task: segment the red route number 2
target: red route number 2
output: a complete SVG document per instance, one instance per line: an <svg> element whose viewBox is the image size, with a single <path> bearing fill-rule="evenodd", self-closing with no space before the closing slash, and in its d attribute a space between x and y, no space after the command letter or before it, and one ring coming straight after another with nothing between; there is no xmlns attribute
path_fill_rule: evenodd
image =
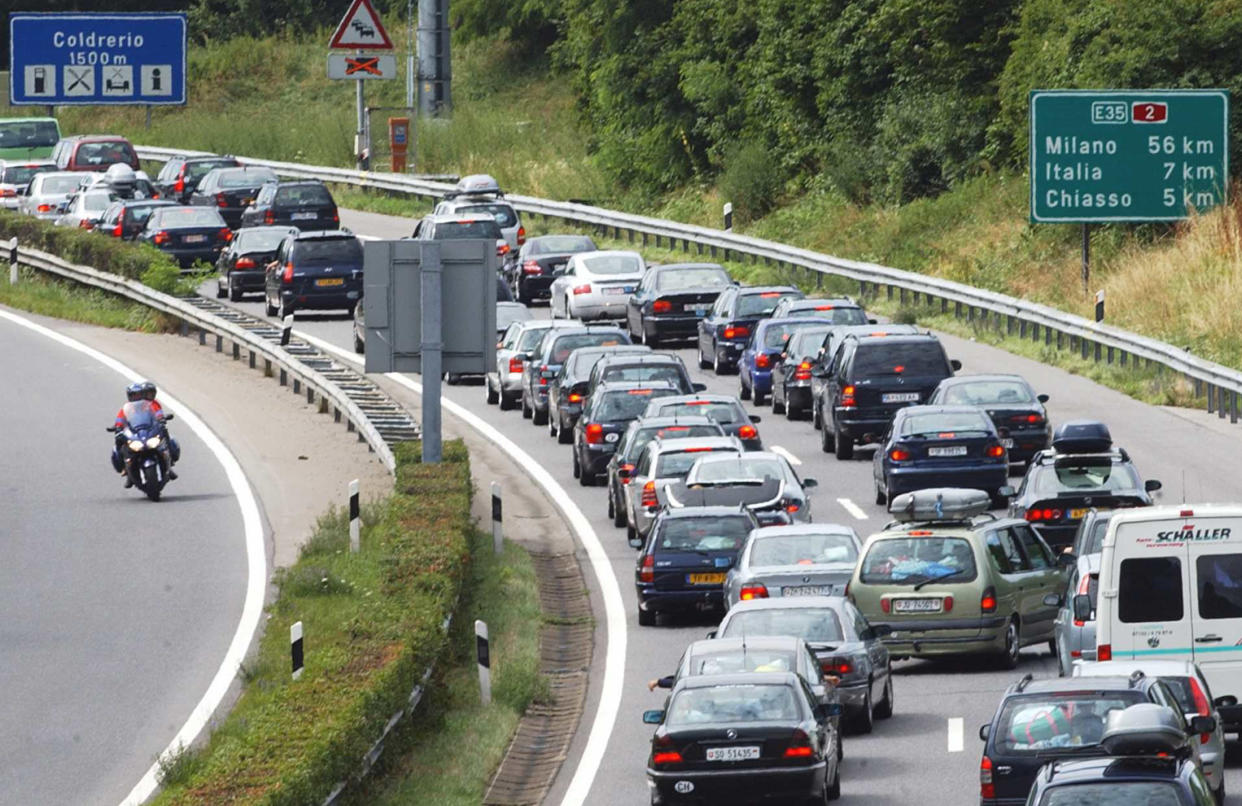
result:
<svg viewBox="0 0 1242 806"><path fill-rule="evenodd" d="M1134 102L1132 106L1131 120L1135 123L1163 123L1167 121L1167 103L1161 102Z"/></svg>

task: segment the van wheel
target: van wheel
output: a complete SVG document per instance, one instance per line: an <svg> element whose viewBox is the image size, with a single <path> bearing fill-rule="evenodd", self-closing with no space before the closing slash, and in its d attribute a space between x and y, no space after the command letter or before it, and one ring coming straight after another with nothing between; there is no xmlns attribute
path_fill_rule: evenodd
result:
<svg viewBox="0 0 1242 806"><path fill-rule="evenodd" d="M1011 670L1018 666L1021 646L1018 621L1016 617L1009 621L1006 627L1004 638L1004 646L1000 659L1002 669Z"/></svg>

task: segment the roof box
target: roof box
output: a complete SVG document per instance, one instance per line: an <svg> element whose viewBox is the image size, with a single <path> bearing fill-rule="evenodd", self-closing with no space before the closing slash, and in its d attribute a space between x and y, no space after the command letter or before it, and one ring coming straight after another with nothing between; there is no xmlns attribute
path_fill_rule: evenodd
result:
<svg viewBox="0 0 1242 806"><path fill-rule="evenodd" d="M1108 754L1118 756L1152 756L1160 754L1175 754L1185 750L1188 738L1171 710L1156 703L1140 703L1121 710L1114 710L1108 714L1103 735L1100 744Z"/></svg>
<svg viewBox="0 0 1242 806"><path fill-rule="evenodd" d="M1111 435L1107 426L1101 422L1088 420L1076 420L1063 423L1055 431L1052 444L1057 453L1097 453L1109 451L1112 447Z"/></svg>
<svg viewBox="0 0 1242 806"><path fill-rule="evenodd" d="M988 511L991 503L990 496L982 490L958 488L934 488L920 490L896 496L890 504L889 510L899 522L923 521L956 521L967 520Z"/></svg>
<svg viewBox="0 0 1242 806"><path fill-rule="evenodd" d="M465 176L459 180L454 191L446 195L447 199L464 195L494 195L499 196L504 195L496 179L490 175L484 174L478 174Z"/></svg>

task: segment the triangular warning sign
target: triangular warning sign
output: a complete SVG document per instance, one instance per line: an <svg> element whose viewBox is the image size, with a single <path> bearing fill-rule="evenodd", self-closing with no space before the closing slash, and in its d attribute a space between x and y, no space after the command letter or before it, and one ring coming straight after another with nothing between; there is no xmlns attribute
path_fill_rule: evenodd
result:
<svg viewBox="0 0 1242 806"><path fill-rule="evenodd" d="M351 7L342 20L331 39L329 47L333 49L392 49L393 45L377 13L369 0L353 0Z"/></svg>

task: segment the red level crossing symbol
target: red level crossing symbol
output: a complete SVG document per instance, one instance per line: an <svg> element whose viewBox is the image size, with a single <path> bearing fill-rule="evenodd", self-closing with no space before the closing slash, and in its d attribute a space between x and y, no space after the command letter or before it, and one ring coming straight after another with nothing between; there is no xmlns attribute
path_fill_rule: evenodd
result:
<svg viewBox="0 0 1242 806"><path fill-rule="evenodd" d="M346 75L354 75L360 73L367 73L378 76L382 75L379 65L379 57L346 57Z"/></svg>

